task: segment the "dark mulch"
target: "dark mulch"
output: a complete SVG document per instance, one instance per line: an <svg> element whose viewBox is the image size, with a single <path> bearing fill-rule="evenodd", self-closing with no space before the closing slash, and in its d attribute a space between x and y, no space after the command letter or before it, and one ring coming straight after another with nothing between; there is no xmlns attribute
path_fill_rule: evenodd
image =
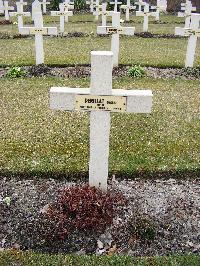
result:
<svg viewBox="0 0 200 266"><path fill-rule="evenodd" d="M38 77L49 76L53 77L72 78L80 78L89 77L91 69L89 65L64 66L58 66L54 67L54 66L39 65L37 66L26 66L21 68L26 71L25 77ZM162 78L166 79L170 78L174 79L179 78L187 80L193 80L200 79L200 68L168 68L148 67L144 67L147 77ZM127 73L131 66L126 66L122 65L113 69L113 76L114 78L127 76ZM0 78L5 77L8 70L8 68L0 68Z"/></svg>
<svg viewBox="0 0 200 266"><path fill-rule="evenodd" d="M13 24L12 21L6 20L1 20L0 23L0 25L6 25Z"/></svg>
<svg viewBox="0 0 200 266"><path fill-rule="evenodd" d="M127 205L119 208L118 214L113 221L113 225L108 227L102 235L95 233L76 230L63 240L47 241L45 235L51 235L54 231L50 220L45 220L45 213L48 205L55 201L60 188L71 186L73 184L66 181L60 181L52 179L43 179L21 180L1 178L0 181L0 249L15 248L25 250L30 249L41 252L49 252L54 253L60 252L84 254L97 254L108 253L111 249L118 254L127 254L135 256L146 256L165 255L173 253L196 253L200 252L200 225L198 221L200 220L200 211L199 207L200 195L200 185L199 180L195 179L191 180L186 179L177 181L175 179L163 180L156 179L152 180L137 179L133 181L124 180L119 182L113 178L109 186L110 190L122 193L127 200ZM9 197L10 202L4 200Z"/></svg>

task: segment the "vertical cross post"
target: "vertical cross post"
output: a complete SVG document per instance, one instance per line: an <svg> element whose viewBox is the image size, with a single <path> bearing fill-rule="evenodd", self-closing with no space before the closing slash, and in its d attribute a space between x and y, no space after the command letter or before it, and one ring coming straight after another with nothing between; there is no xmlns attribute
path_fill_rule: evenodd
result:
<svg viewBox="0 0 200 266"><path fill-rule="evenodd" d="M140 11L141 13L142 9L142 8L145 4L146 3L142 1L144 0L138 0L138 1L133 4L139 5L138 6L138 11Z"/></svg>
<svg viewBox="0 0 200 266"><path fill-rule="evenodd" d="M91 111L90 116L90 150L89 173L89 186L102 187L105 191L107 188L108 168L109 146L110 120L110 113L106 111L98 112L100 111ZM112 53L110 52L105 53L99 52L91 52L91 94L96 95L111 95L112 91Z"/></svg>
<svg viewBox="0 0 200 266"><path fill-rule="evenodd" d="M64 11L66 11L66 12L70 10L73 10L74 8L74 4L72 4L71 5L70 0L64 0L63 5L64 3ZM68 19L69 16L68 13L66 13L65 18L65 22L68 22L69 21L69 17Z"/></svg>
<svg viewBox="0 0 200 266"><path fill-rule="evenodd" d="M46 7L47 5L51 3L46 1L48 0L42 0L41 4L42 2L43 14L46 14L46 10L47 12Z"/></svg>
<svg viewBox="0 0 200 266"><path fill-rule="evenodd" d="M37 1L39 0L34 0L34 2L32 4L32 19L34 22L35 18L34 17L35 13L41 13L42 16L42 13L41 2Z"/></svg>
<svg viewBox="0 0 200 266"><path fill-rule="evenodd" d="M10 16L12 17L13 16L17 16L18 20L18 29L22 27L23 27L23 16L29 17L31 16L30 12L24 12L23 10L23 6L28 4L24 2L17 2L16 4L17 8L17 12L10 12Z"/></svg>
<svg viewBox="0 0 200 266"><path fill-rule="evenodd" d="M145 3L144 8L144 12L142 11L136 11L136 16L142 16L144 17L143 28L143 32L147 32L148 30L149 15L150 16L154 16L154 17L156 16L156 12L150 12L149 9L149 4Z"/></svg>
<svg viewBox="0 0 200 266"><path fill-rule="evenodd" d="M197 43L197 38L200 37L200 30L199 26L200 20L200 14L192 14L191 17L191 22L190 27L192 31L190 34L192 34L189 37L187 48L185 63L185 67L193 67L194 60L196 47Z"/></svg>
<svg viewBox="0 0 200 266"><path fill-rule="evenodd" d="M122 3L123 2L118 2L118 0L114 0L114 2L110 2L111 5L114 5L114 12L117 12L118 10L118 5L121 5Z"/></svg>
<svg viewBox="0 0 200 266"><path fill-rule="evenodd" d="M112 26L98 26L97 29L97 34L110 34L112 35L111 44L111 50L113 53L113 66L118 66L119 50L119 34L128 35L134 35L135 28L133 27L124 27L120 26L120 12L116 12L112 11L108 13L110 14L108 15L112 16Z"/></svg>
<svg viewBox="0 0 200 266"><path fill-rule="evenodd" d="M71 111L75 110L80 111L90 111L90 149L89 172L89 185L99 188L105 191L107 190L108 170L109 146L110 120L110 112L139 113L147 113L151 112L152 102L152 92L149 90L128 90L116 89L112 90L112 52L100 51L93 51L91 54L91 79L90 88L60 88L52 87L50 91L50 108L56 110L66 110Z"/></svg>
<svg viewBox="0 0 200 266"><path fill-rule="evenodd" d="M24 35L35 35L35 47L36 61L36 65L43 64L44 62L44 54L43 39L43 35L57 35L57 28L55 27L44 27L43 24L43 20L42 13L40 12L38 13L34 13L34 27L23 27L19 29L21 34Z"/></svg>
<svg viewBox="0 0 200 266"><path fill-rule="evenodd" d="M186 3L184 3L184 7L182 4L181 10L185 12L178 12L178 17L185 17L185 28L189 28L190 27L191 17L193 11L196 11L196 8L191 5L193 4L189 1L186 1Z"/></svg>
<svg viewBox="0 0 200 266"><path fill-rule="evenodd" d="M191 16L191 20L190 27L188 28L184 28L176 27L175 30L175 35L185 36L189 37L188 42L186 56L185 63L185 67L193 67L194 60L196 47L197 42L197 38L200 37L200 14L192 14Z"/></svg>
<svg viewBox="0 0 200 266"><path fill-rule="evenodd" d="M68 16L72 16L73 14L73 12L71 11L66 11L63 3L59 4L59 9L61 10L57 11L51 11L51 16L59 16L60 18L60 32L63 33L64 33L65 22L65 18L66 14Z"/></svg>
<svg viewBox="0 0 200 266"><path fill-rule="evenodd" d="M93 13L94 11L94 1L93 0L89 0L85 2L87 3L86 4L90 6L90 12Z"/></svg>
<svg viewBox="0 0 200 266"><path fill-rule="evenodd" d="M127 4L125 5L121 5L120 8L122 10L126 10L126 21L130 21L130 10L132 10L136 9L136 6L132 6L130 2L130 0L127 0Z"/></svg>
<svg viewBox="0 0 200 266"><path fill-rule="evenodd" d="M9 6L8 1L4 1L4 5L2 9L5 13L5 20L9 20L9 11L15 10L14 9L14 7L13 6Z"/></svg>

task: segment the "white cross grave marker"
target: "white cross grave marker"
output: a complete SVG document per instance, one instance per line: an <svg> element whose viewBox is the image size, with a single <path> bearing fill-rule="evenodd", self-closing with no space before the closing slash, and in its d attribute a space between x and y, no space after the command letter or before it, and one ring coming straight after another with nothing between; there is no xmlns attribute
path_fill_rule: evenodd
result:
<svg viewBox="0 0 200 266"><path fill-rule="evenodd" d="M142 16L144 17L143 28L143 32L147 32L148 30L148 26L149 16L154 16L154 17L156 16L156 12L150 12L149 9L149 4L145 3L144 10L145 11L136 11L136 16Z"/></svg>
<svg viewBox="0 0 200 266"><path fill-rule="evenodd" d="M142 7L144 6L146 2L143 1L143 0L139 0L133 4L138 5L138 11L142 11Z"/></svg>
<svg viewBox="0 0 200 266"><path fill-rule="evenodd" d="M9 11L13 11L14 9L14 7L13 6L9 6L8 1L4 1L4 7L3 5L2 9L5 13L5 20L9 20Z"/></svg>
<svg viewBox="0 0 200 266"><path fill-rule="evenodd" d="M17 8L17 12L10 12L10 16L12 17L13 16L17 16L18 20L18 28L19 30L22 26L23 28L23 16L28 17L32 16L31 15L31 13L29 12L24 12L23 9L23 5L24 5L28 4L24 2L23 3L21 2L17 2L16 4Z"/></svg>
<svg viewBox="0 0 200 266"><path fill-rule="evenodd" d="M34 0L34 2L32 4L32 20L34 21L35 20L34 17L35 13L41 13L42 15L42 11L41 2L37 1L39 0Z"/></svg>
<svg viewBox="0 0 200 266"><path fill-rule="evenodd" d="M130 0L127 0L127 4L125 5L121 5L120 8L122 10L126 10L126 21L130 21L130 10L135 10L136 8L136 6L132 6L130 2Z"/></svg>
<svg viewBox="0 0 200 266"><path fill-rule="evenodd" d="M90 6L90 12L93 13L94 11L94 5L95 5L93 0L90 0L86 1L86 4Z"/></svg>
<svg viewBox="0 0 200 266"><path fill-rule="evenodd" d="M46 14L46 6L50 4L51 3L46 1L48 0L42 0L41 5L42 3L43 13L44 14Z"/></svg>
<svg viewBox="0 0 200 266"><path fill-rule="evenodd" d="M43 24L43 20L42 13L39 12L34 14L34 27L24 27L20 28L20 33L23 35L35 35L35 45L36 61L36 65L45 63L44 62L44 54L43 39L43 35L57 35L57 28L55 27L44 27Z"/></svg>
<svg viewBox="0 0 200 266"><path fill-rule="evenodd" d="M110 112L141 113L150 113L152 105L152 94L151 90L134 90L112 89L112 59L113 53L104 51L91 51L91 77L90 88L78 88L56 87L52 87L50 90L50 108L54 110L71 111L86 111L90 112L90 149L89 172L89 185L99 188L105 191L107 190L108 168L109 148L110 120Z"/></svg>
<svg viewBox="0 0 200 266"><path fill-rule="evenodd" d="M95 11L94 10L93 15L95 15L95 17L101 15L102 17L102 26L106 26L106 17L110 15L111 16L109 11L106 10L107 6L107 4L105 1L103 4L102 2L101 9L102 10Z"/></svg>
<svg viewBox="0 0 200 266"><path fill-rule="evenodd" d="M163 10L161 11L166 11L167 9L167 0L157 0L157 5L160 9L160 11Z"/></svg>
<svg viewBox="0 0 200 266"><path fill-rule="evenodd" d="M191 27L190 26L192 11L196 11L196 7L193 7L191 2L190 1L186 1L186 4L185 2L183 6L182 4L181 10L185 12L178 12L178 17L185 17L185 28Z"/></svg>
<svg viewBox="0 0 200 266"><path fill-rule="evenodd" d="M96 0L95 5L94 3L95 12L94 10L93 14L95 17L95 21L98 21L99 16L101 13L102 5L99 4L99 0Z"/></svg>
<svg viewBox="0 0 200 266"><path fill-rule="evenodd" d="M60 32L63 33L64 33L65 22L65 18L66 14L68 16L72 16L73 14L73 12L71 11L65 11L65 8L63 3L62 3L60 4L59 5L59 11L51 11L51 16L59 16L60 18Z"/></svg>
<svg viewBox="0 0 200 266"><path fill-rule="evenodd" d="M194 60L196 47L197 43L197 38L200 37L200 14L191 14L191 20L190 27L188 28L182 28L176 27L175 30L175 35L186 36L190 37L189 38L187 48L185 63L185 67L193 67Z"/></svg>
<svg viewBox="0 0 200 266"><path fill-rule="evenodd" d="M70 0L64 0L63 4L64 6L64 11L68 12L69 10L73 10L74 8L74 3L71 3ZM69 16L69 13L66 13L65 18L65 22L68 22L69 20L69 18L68 17L72 15L70 14ZM73 16L73 13L72 14Z"/></svg>
<svg viewBox="0 0 200 266"><path fill-rule="evenodd" d="M134 35L135 28L133 27L124 27L120 26L120 12L116 12L112 11L113 12L109 12L112 17L112 26L98 26L97 29L97 34L112 34L111 46L111 50L113 53L113 66L118 66L119 48L119 35Z"/></svg>
<svg viewBox="0 0 200 266"><path fill-rule="evenodd" d="M4 13L4 7L3 0L0 0L0 14L3 13Z"/></svg>
<svg viewBox="0 0 200 266"><path fill-rule="evenodd" d="M114 2L110 2L111 5L114 5L114 11L117 12L118 8L119 7L117 6L122 4L122 2L118 2L118 0L114 0Z"/></svg>

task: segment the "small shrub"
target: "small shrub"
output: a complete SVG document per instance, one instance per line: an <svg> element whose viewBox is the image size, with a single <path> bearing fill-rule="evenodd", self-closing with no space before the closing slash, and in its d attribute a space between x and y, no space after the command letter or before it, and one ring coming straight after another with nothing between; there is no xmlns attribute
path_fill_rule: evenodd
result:
<svg viewBox="0 0 200 266"><path fill-rule="evenodd" d="M145 76L145 72L144 68L139 65L135 65L131 67L128 71L128 76L136 78L139 78Z"/></svg>
<svg viewBox="0 0 200 266"><path fill-rule="evenodd" d="M146 242L153 241L156 235L156 231L155 226L151 220L147 218L137 217L139 218L135 218L135 220L129 222L129 229L131 233L132 234L136 236L136 238Z"/></svg>
<svg viewBox="0 0 200 266"><path fill-rule="evenodd" d="M14 66L10 67L6 75L7 77L12 78L16 78L24 76L26 72L20 67L18 66Z"/></svg>
<svg viewBox="0 0 200 266"><path fill-rule="evenodd" d="M65 239L70 233L76 230L81 230L81 232L87 231L92 232L99 233L106 229L106 227L112 224L113 219L117 212L117 205L121 204L124 205L126 201L124 197L120 194L110 192L104 193L99 189L85 185L86 186L73 186L62 190L55 204L51 205L48 209L47 216L49 220L53 221L54 227L54 236L60 239Z"/></svg>

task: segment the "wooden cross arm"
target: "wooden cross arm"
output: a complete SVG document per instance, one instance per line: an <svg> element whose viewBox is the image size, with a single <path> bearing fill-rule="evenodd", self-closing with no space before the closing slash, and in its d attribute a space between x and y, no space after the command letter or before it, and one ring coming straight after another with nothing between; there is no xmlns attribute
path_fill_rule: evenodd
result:
<svg viewBox="0 0 200 266"><path fill-rule="evenodd" d="M98 103L93 102L105 100L104 101L106 108L104 111L120 112L137 113L151 113L153 95L151 90L124 90L118 89L112 90L111 95L107 96L90 95L90 88L83 89L81 88L54 87L53 86L50 90L50 108L54 110L66 110L71 111L69 110L88 111L97 110L101 111L101 109L98 109Z"/></svg>
<svg viewBox="0 0 200 266"><path fill-rule="evenodd" d="M19 12L21 13L15 12L9 12L9 13L11 17L14 16L23 16L27 17L31 16L30 12Z"/></svg>
<svg viewBox="0 0 200 266"><path fill-rule="evenodd" d="M51 16L65 16L63 15L73 16L73 12L71 11L51 11Z"/></svg>
<svg viewBox="0 0 200 266"><path fill-rule="evenodd" d="M130 35L134 35L135 27L120 27L116 28L118 27L106 26L98 26L97 29L97 34L121 34Z"/></svg>
<svg viewBox="0 0 200 266"><path fill-rule="evenodd" d="M20 27L19 30L20 34L25 35L33 35L37 34L48 35L55 35L59 34L57 32L57 28L55 27L44 27L40 28L30 27Z"/></svg>

